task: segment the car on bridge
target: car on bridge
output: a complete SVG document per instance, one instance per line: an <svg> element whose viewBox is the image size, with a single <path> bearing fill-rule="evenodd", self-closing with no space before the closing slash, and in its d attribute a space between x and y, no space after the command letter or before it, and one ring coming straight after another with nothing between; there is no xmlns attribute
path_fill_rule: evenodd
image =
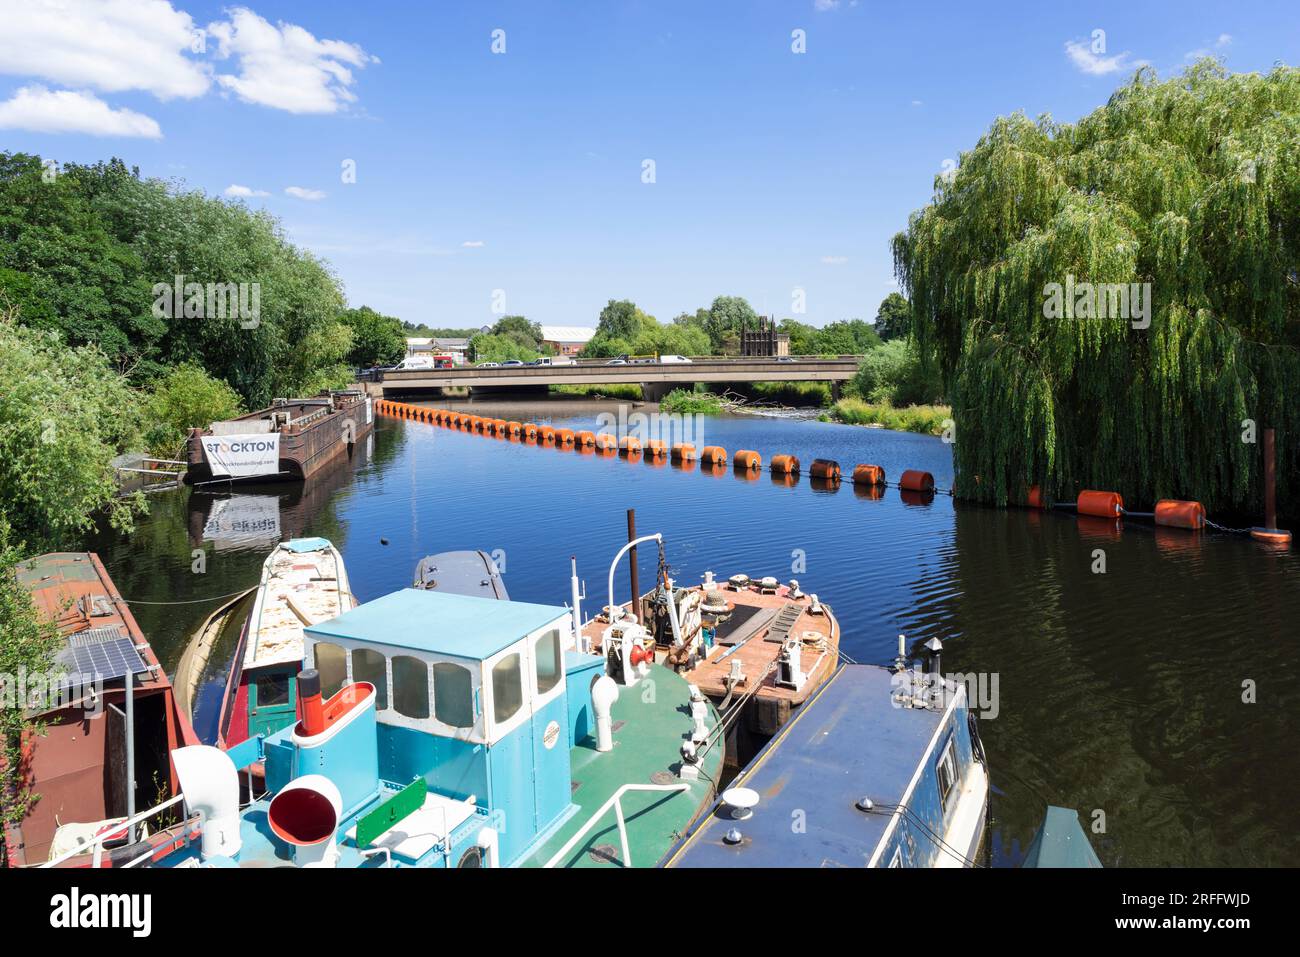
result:
<svg viewBox="0 0 1300 957"><path fill-rule="evenodd" d="M521 367L525 365L523 361L515 359L508 360L502 363L502 367Z"/></svg>
<svg viewBox="0 0 1300 957"><path fill-rule="evenodd" d="M666 355L661 355L658 360L661 363L666 364L689 363L693 361L689 358L681 355L671 354Z"/></svg>

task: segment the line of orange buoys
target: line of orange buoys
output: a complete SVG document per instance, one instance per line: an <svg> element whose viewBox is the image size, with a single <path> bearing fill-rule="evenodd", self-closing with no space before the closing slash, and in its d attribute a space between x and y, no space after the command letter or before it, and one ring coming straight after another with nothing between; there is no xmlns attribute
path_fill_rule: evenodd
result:
<svg viewBox="0 0 1300 957"><path fill-rule="evenodd" d="M631 435L618 440L612 434L556 428L381 399L375 405L379 413L443 426L473 433L610 457L616 455L657 465L670 461L691 472L698 463L702 473L724 475L728 464L728 450L719 446L705 446L698 451L689 442L670 445L659 439L643 441ZM1075 503L1047 503L1039 485L1029 487L1023 503L1016 503L1032 509L1069 508L1082 517L1109 519L1116 522L1124 517L1150 518L1158 526L1196 530L1209 526L1223 530L1207 520L1205 510L1199 501L1160 500L1151 514L1125 510L1122 496L1117 492L1086 490L1080 492ZM884 468L873 463L855 465L849 477L859 497L880 499L885 488L896 487L907 504L923 504L937 493L951 495L953 491L936 489L932 473L919 470L904 470L896 483L888 482ZM839 487L843 472L835 460L815 458L808 470L815 488L823 490ZM801 462L795 455L781 454L771 457L767 470L776 482L793 485L801 473ZM754 481L763 470L763 457L754 450L738 450L730 462L738 477Z"/></svg>
<svg viewBox="0 0 1300 957"><path fill-rule="evenodd" d="M704 474L723 475L729 463L728 450L719 446L706 446L699 450L691 443L670 444L658 439L642 440L634 436L618 438L611 434L550 427L382 399L376 405L378 413L443 426L461 431L609 457L616 455L657 465L671 461L685 471L693 471L698 466ZM882 467L864 464L854 467L850 479L860 497L881 498L884 489L891 486ZM893 486L901 490L906 500L919 502L936 493L931 473L910 470ZM843 472L837 461L815 458L808 471L815 485L821 489L838 487ZM767 469L776 481L793 486L802 470L800 461L795 455L781 454L772 457ZM753 480L764 470L762 456L756 451L740 449L729 462L740 478Z"/></svg>

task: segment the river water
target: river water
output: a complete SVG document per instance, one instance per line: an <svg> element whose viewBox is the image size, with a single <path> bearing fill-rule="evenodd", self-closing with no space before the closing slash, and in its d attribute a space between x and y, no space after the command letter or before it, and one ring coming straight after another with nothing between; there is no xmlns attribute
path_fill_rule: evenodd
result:
<svg viewBox="0 0 1300 957"><path fill-rule="evenodd" d="M909 504L896 489L867 498L848 482L829 490L804 477L793 483L586 454L465 434L432 425L380 417L374 433L347 463L307 485L158 493L132 535L102 534L88 546L99 551L164 663L173 670L190 635L215 605L209 599L255 585L267 551L284 536L325 535L341 548L357 598L364 602L408 585L420 556L458 548L498 552L512 599L562 605L569 597L569 556L576 556L591 610L605 603L607 564L626 539L626 508L635 507L639 533L662 532L674 578L692 584L706 571L794 578L833 607L842 625L841 649L858 662L891 662L901 632L913 648L934 636L944 641L943 670L982 675L986 713L980 725L994 783L992 863L1017 864L1048 803L1078 809L1105 866L1300 865L1300 809L1292 783L1300 777L1300 699L1295 648L1300 618L1300 558L1268 551L1243 538L1127 524L1122 531L1097 519L960 505L945 495ZM694 443L799 456L806 468L814 457L882 465L892 481L906 467L929 470L942 490L952 486L952 449L936 438L792 418L737 416L705 419ZM554 402L526 406L474 402L476 413L591 429L616 403ZM655 555L641 549L641 582L653 580ZM210 721L211 686L195 724ZM229 662L229 646L212 661L215 675ZM620 568L618 601L627 598L626 571Z"/></svg>

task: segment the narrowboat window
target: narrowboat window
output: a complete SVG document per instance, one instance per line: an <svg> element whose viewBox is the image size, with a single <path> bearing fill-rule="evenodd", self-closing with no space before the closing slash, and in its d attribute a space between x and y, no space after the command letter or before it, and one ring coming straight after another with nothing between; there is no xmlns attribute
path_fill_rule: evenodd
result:
<svg viewBox="0 0 1300 957"><path fill-rule="evenodd" d="M452 727L469 728L474 726L473 692L471 672L466 668L447 662L433 663L434 707L434 716L441 723Z"/></svg>
<svg viewBox="0 0 1300 957"><path fill-rule="evenodd" d="M376 692L376 709L381 710L388 708L388 697L386 659L383 654L372 649L361 648L352 651L352 678L354 682L368 682L374 685Z"/></svg>
<svg viewBox="0 0 1300 957"><path fill-rule="evenodd" d="M343 686L346 680L346 654L342 647L328 643L314 643L314 657L315 667L319 674L323 699L327 699L337 693Z"/></svg>
<svg viewBox="0 0 1300 957"><path fill-rule="evenodd" d="M536 666L536 674L538 695L544 694L557 686L562 676L562 667L560 633L558 629L552 629L538 638L535 644L534 654Z"/></svg>
<svg viewBox="0 0 1300 957"><path fill-rule="evenodd" d="M956 774L955 756L953 742L950 737L936 765L936 771L941 802L946 809L949 802L949 798L955 790Z"/></svg>
<svg viewBox="0 0 1300 957"><path fill-rule="evenodd" d="M290 676L286 673L275 673L257 677L256 682L256 706L260 708L277 705L284 705L289 703L289 688Z"/></svg>
<svg viewBox="0 0 1300 957"><path fill-rule="evenodd" d="M428 667L423 660L410 656L394 656L392 660L393 695L393 708L398 714L415 719L425 719L429 717Z"/></svg>
<svg viewBox="0 0 1300 957"><path fill-rule="evenodd" d="M505 656L492 668L492 679L494 720L498 723L503 723L512 717L522 705L522 687L520 661L520 655L516 653Z"/></svg>

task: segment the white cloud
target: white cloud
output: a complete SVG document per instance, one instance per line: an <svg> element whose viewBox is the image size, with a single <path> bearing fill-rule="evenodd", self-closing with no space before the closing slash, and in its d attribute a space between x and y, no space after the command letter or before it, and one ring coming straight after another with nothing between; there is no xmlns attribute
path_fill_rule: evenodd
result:
<svg viewBox="0 0 1300 957"><path fill-rule="evenodd" d="M1127 51L1108 57L1093 52L1086 41L1073 40L1065 42L1065 49L1070 60L1080 71L1090 75L1106 75L1141 65L1140 61L1130 64L1128 60L1130 55Z"/></svg>
<svg viewBox="0 0 1300 957"><path fill-rule="evenodd" d="M273 25L249 9L240 7L230 12L230 20L211 23L207 29L219 44L215 55L220 59L235 58L239 74L219 74L217 83L244 101L296 113L335 113L356 99L350 88L355 80L350 67L360 68L377 61L356 44L334 40L320 40L301 27L283 22Z"/></svg>
<svg viewBox="0 0 1300 957"><path fill-rule="evenodd" d="M266 197L270 195L267 191L253 189L247 186L236 184L232 184L223 191L227 197L243 198Z"/></svg>
<svg viewBox="0 0 1300 957"><path fill-rule="evenodd" d="M43 133L79 133L97 136L115 136L160 139L162 134L158 123L148 116L126 109L114 109L90 92L51 91L42 86L33 85L19 89L11 99L0 104L0 128L17 129Z"/></svg>
<svg viewBox="0 0 1300 957"><path fill-rule="evenodd" d="M911 101L911 107L921 107L923 104L923 100L915 99Z"/></svg>
<svg viewBox="0 0 1300 957"><path fill-rule="evenodd" d="M478 240L473 241L465 241L460 245L467 248L479 248L485 245L484 241Z"/></svg>
<svg viewBox="0 0 1300 957"><path fill-rule="evenodd" d="M844 256L837 256L830 255L821 257L821 263L829 265L841 265L847 262L848 258Z"/></svg>
<svg viewBox="0 0 1300 957"><path fill-rule="evenodd" d="M814 0L814 7L816 11L823 12L833 10L840 6L840 0Z"/></svg>
<svg viewBox="0 0 1300 957"><path fill-rule="evenodd" d="M168 0L0 0L0 73L41 78L59 84L108 92L146 90L161 99L197 97L207 91L211 83L209 66L190 57L196 29L189 14L174 9Z"/></svg>
<svg viewBox="0 0 1300 957"><path fill-rule="evenodd" d="M284 190L285 194L300 199L310 201L318 201L325 198L325 192L296 186L289 186Z"/></svg>
<svg viewBox="0 0 1300 957"><path fill-rule="evenodd" d="M1216 47L1221 48L1225 47L1231 44L1234 38L1229 34L1223 32L1218 38L1215 45Z"/></svg>

